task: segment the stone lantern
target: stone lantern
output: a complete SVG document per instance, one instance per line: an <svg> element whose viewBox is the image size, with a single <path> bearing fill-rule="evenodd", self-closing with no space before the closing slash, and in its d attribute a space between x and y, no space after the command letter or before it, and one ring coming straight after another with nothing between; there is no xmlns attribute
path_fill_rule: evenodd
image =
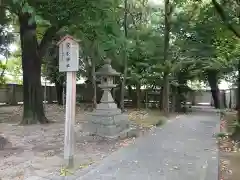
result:
<svg viewBox="0 0 240 180"><path fill-rule="evenodd" d="M96 76L99 76L101 84L99 84L99 87L103 90L103 94L101 99L100 104L97 105L96 111L103 111L107 113L121 113L120 109L118 109L116 104L113 99L111 92L111 89L116 87L116 84L114 84L114 77L119 76L120 76L120 73L116 72L117 71L113 69L111 65L111 60L106 58L105 63L96 73Z"/></svg>
<svg viewBox="0 0 240 180"><path fill-rule="evenodd" d="M128 133L131 129L129 125L128 116L127 114L123 114L114 101L114 100L111 94L111 89L117 86L114 83L114 77L116 76L120 76L120 73L117 72L112 68L110 59L106 59L104 64L96 73L96 77L97 75L100 79L101 83L100 82L99 87L103 90L103 94L100 103L96 105L98 106L92 112L87 115L88 122L86 130L87 129L93 135L95 135L112 139L115 139L120 137L123 138L128 136Z"/></svg>

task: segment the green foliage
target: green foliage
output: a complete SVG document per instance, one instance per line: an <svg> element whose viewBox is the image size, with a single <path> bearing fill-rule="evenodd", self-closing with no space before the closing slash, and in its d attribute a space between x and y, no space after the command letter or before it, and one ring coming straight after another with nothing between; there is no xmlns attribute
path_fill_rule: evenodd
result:
<svg viewBox="0 0 240 180"><path fill-rule="evenodd" d="M6 81L7 83L11 83L22 84L22 68L21 57L17 56L10 57L6 65Z"/></svg>
<svg viewBox="0 0 240 180"><path fill-rule="evenodd" d="M4 72L6 68L6 65L1 62L3 61L0 61L0 73L1 71L0 80L0 84L5 84L6 82L5 75L4 77Z"/></svg>
<svg viewBox="0 0 240 180"><path fill-rule="evenodd" d="M155 126L158 127L159 127L165 124L166 123L166 119L159 119Z"/></svg>
<svg viewBox="0 0 240 180"><path fill-rule="evenodd" d="M10 43L14 40L14 36L12 32L9 31L10 27L9 27L11 20L10 15L7 15L5 10L0 6L0 55L5 56L3 57L8 57L9 55L9 49L8 47Z"/></svg>
<svg viewBox="0 0 240 180"><path fill-rule="evenodd" d="M219 138L223 138L228 137L228 134L223 132L221 132L215 135L217 136L215 137Z"/></svg>
<svg viewBox="0 0 240 180"><path fill-rule="evenodd" d="M170 72L169 76L171 84L176 87L180 86L187 89L187 82L196 80L206 81L206 72L209 70L214 70L218 72L218 77L227 79L231 76L234 82L235 77L233 76L237 61L238 63L240 49L239 40L232 36L232 32L223 23L220 16L217 15L214 6L208 1L181 0L175 1L171 1L171 9L172 15L170 19L171 28L170 39L170 46L168 54L168 60L164 62L164 9L162 6L156 7L150 4L145 0L140 0L128 1L127 12L127 23L128 33L126 39L123 29L124 10L123 5L123 1L117 0L100 0L102 1L92 0L87 1L79 0L2 0L12 14L28 14L31 16L29 23L37 23L37 35L39 42L47 37L49 42L46 53L43 59L42 71L44 76L52 82L63 82L65 74L58 72L58 48L55 43L66 34L70 34L81 40L80 62L81 67L78 73L78 77L84 77L91 78L91 69L93 60L97 69L102 63L102 59L106 56L110 57L114 68L122 73L124 72L124 56L126 52L128 60L128 70L127 85L145 85L149 87L158 87L162 86L163 80L163 73L166 71ZM235 15L237 8L236 4L228 2L224 10L228 17L227 21L235 26L238 25ZM10 63L11 68L21 66L16 59ZM50 28L55 28L55 30L48 38L47 33ZM0 18L0 22L7 25L7 21ZM16 68L13 72L20 73L21 68ZM6 17L6 11L3 16Z"/></svg>

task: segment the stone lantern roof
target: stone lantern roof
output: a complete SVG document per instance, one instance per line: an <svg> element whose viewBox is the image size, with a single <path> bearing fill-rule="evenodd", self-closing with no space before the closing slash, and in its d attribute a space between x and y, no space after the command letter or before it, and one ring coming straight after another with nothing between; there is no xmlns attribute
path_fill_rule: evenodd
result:
<svg viewBox="0 0 240 180"><path fill-rule="evenodd" d="M111 63L111 59L108 58L104 60L105 63L104 64L96 73L96 75L105 76L103 75L108 76L120 76L120 72L119 74L115 69L112 68Z"/></svg>

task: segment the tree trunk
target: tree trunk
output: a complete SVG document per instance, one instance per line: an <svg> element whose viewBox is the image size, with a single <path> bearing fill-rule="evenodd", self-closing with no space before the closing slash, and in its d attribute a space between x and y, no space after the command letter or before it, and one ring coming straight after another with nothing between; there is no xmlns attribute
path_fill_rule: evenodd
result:
<svg viewBox="0 0 240 180"><path fill-rule="evenodd" d="M176 88L175 87L173 88L172 86L171 90L172 88L171 95L172 95L171 98L171 112L176 112L176 103L177 97Z"/></svg>
<svg viewBox="0 0 240 180"><path fill-rule="evenodd" d="M170 75L165 75L164 78L163 94L163 98L162 102L163 102L162 106L164 114L167 115L169 114L169 81L168 76Z"/></svg>
<svg viewBox="0 0 240 180"><path fill-rule="evenodd" d="M191 105L194 106L196 105L196 96L195 98L196 94L195 96L195 91L192 91L191 94Z"/></svg>
<svg viewBox="0 0 240 180"><path fill-rule="evenodd" d="M164 89L163 91L164 87L162 86L160 90L159 103L159 108L162 112L163 108L163 93ZM154 96L155 96L155 95L154 94Z"/></svg>
<svg viewBox="0 0 240 180"><path fill-rule="evenodd" d="M95 67L95 56L91 58L91 73L92 79L91 77L92 81L93 95L92 104L93 102L93 108L96 108L97 104L97 91L96 82Z"/></svg>
<svg viewBox="0 0 240 180"><path fill-rule="evenodd" d="M139 83L136 85L136 89L137 101L137 109L140 109L141 107L141 85Z"/></svg>
<svg viewBox="0 0 240 180"><path fill-rule="evenodd" d="M7 92L9 92L8 104L14 106L12 105L17 105L18 103L16 99L16 86L18 85L12 84L12 86L11 84L9 88L11 89Z"/></svg>
<svg viewBox="0 0 240 180"><path fill-rule="evenodd" d="M226 97L226 91L224 90L221 95L222 96L221 100L222 98L222 104L223 108L227 108Z"/></svg>
<svg viewBox="0 0 240 180"><path fill-rule="evenodd" d="M181 112L182 110L182 106L181 102L182 102L181 98L182 90L181 92L181 87L179 86L177 87L176 100L176 112Z"/></svg>
<svg viewBox="0 0 240 180"><path fill-rule="evenodd" d="M49 122L45 116L43 105L43 93L41 85L41 60L39 56L38 46L36 34L36 23L29 24L29 20L32 16L30 14L24 13L25 14L19 15L20 31L21 46L22 52L22 59L23 81L23 95L24 103L23 118L20 124L34 124L39 122L42 123L47 123Z"/></svg>
<svg viewBox="0 0 240 180"><path fill-rule="evenodd" d="M217 71L213 70L210 70L207 72L207 76L208 82L210 86L213 100L214 103L214 107L217 109L221 108L220 107L220 92L218 86L218 84Z"/></svg>
<svg viewBox="0 0 240 180"><path fill-rule="evenodd" d="M229 104L229 109L233 108L232 107L232 90L230 89L229 97L230 95Z"/></svg>
<svg viewBox="0 0 240 180"><path fill-rule="evenodd" d="M128 90L128 97L127 98L128 102L131 101L131 103L130 103L133 108L136 103L135 99L136 99L134 95L135 95L133 89L132 91L132 86L130 85L127 86Z"/></svg>
<svg viewBox="0 0 240 180"><path fill-rule="evenodd" d="M240 61L238 61L238 74L237 89L237 93L238 91L237 96L237 105L238 119L238 124L240 124Z"/></svg>
<svg viewBox="0 0 240 180"><path fill-rule="evenodd" d="M124 45L125 50L124 53L124 74L121 86L121 95L120 108L123 112L124 110L124 100L125 90L127 75L127 64L128 66L127 62L128 62L126 42ZM128 0L124 0L124 24L123 22L124 29L124 33L126 39L128 34L127 29L127 14Z"/></svg>
<svg viewBox="0 0 240 180"><path fill-rule="evenodd" d="M55 85L57 97L57 101L58 105L63 105L63 91L64 87L62 83L59 83L58 81L54 83L56 84Z"/></svg>
<svg viewBox="0 0 240 180"><path fill-rule="evenodd" d="M170 21L171 15L170 4L170 0L165 0L165 12L164 16L165 22L164 21L165 26L164 31L164 59L165 65L168 65L170 63L167 63L168 59L169 48L170 34ZM164 76L163 81L164 81L163 90L163 111L165 115L168 115L169 113L169 79L169 75L168 70L164 72ZM167 69L170 67L166 67Z"/></svg>
<svg viewBox="0 0 240 180"><path fill-rule="evenodd" d="M132 89L131 85L129 85L127 86L128 90L128 100L130 100L131 99L132 101Z"/></svg>
<svg viewBox="0 0 240 180"><path fill-rule="evenodd" d="M188 89L185 87L187 87L186 72L184 71L177 73L177 77L178 85L176 89L177 91L177 96L176 111L179 112L183 112L185 113L187 109L186 105Z"/></svg>
<svg viewBox="0 0 240 180"><path fill-rule="evenodd" d="M236 141L239 141L240 139L240 105L239 107L240 103L240 61L238 61L238 73L237 88L237 122L236 126L232 135L232 139Z"/></svg>

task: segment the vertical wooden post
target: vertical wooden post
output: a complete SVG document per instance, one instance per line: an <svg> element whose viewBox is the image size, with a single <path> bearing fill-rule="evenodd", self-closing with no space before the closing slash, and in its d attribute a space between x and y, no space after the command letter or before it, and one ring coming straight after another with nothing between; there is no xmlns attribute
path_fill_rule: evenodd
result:
<svg viewBox="0 0 240 180"><path fill-rule="evenodd" d="M58 42L59 50L59 72L66 72L67 79L66 82L66 93L65 122L65 126L64 147L64 158L67 167L72 168L74 164L74 160L75 138L75 132L74 128L75 122L75 117L76 95L76 73L79 69L79 48L78 41L76 40L72 37L68 35L64 37ZM64 95L63 98L64 100Z"/></svg>
<svg viewBox="0 0 240 180"><path fill-rule="evenodd" d="M65 131L64 150L64 158L66 161L68 167L73 167L74 161L73 163L74 155L74 149L75 141L74 136L75 132L74 131L75 120L75 116L76 96L76 72L67 72L66 92L66 108L65 127Z"/></svg>

